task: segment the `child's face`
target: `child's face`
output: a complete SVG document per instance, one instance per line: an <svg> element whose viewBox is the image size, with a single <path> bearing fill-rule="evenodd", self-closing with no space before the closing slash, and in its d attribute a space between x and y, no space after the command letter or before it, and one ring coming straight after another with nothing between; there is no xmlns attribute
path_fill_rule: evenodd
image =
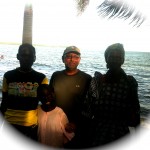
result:
<svg viewBox="0 0 150 150"><path fill-rule="evenodd" d="M43 88L42 91L42 99L41 100L42 104L50 104L53 99L53 96L50 90L46 88Z"/></svg>

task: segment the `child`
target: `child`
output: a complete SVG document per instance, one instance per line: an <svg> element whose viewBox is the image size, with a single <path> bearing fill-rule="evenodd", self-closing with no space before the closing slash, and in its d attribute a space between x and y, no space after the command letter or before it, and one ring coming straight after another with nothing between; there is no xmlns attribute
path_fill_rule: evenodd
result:
<svg viewBox="0 0 150 150"><path fill-rule="evenodd" d="M55 100L54 95L52 91L49 87L48 85L41 85L38 89L38 96L40 99L42 103L38 110L38 138L40 143L53 147L62 148L64 144L70 141L74 136L74 130L70 123L69 125L68 119L66 115L61 108L57 107L55 104Z"/></svg>

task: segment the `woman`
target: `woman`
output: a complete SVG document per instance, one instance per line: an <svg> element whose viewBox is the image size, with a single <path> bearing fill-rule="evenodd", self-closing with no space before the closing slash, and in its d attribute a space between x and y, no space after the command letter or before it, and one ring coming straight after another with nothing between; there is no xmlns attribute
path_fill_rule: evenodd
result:
<svg viewBox="0 0 150 150"><path fill-rule="evenodd" d="M127 75L121 67L124 62L125 52L122 44L118 43L114 43L116 44L111 45L106 49L105 54L105 60L107 65L108 71L103 75L100 73L96 72L91 82L90 88L89 88L87 96L84 102L85 108L86 108L83 112L84 116L91 118L94 123L94 128L92 132L92 146L97 146L106 144L116 140L120 138L129 133L129 126L135 127L139 125L140 121L140 107L139 103L137 90L138 86L137 82L133 76Z"/></svg>

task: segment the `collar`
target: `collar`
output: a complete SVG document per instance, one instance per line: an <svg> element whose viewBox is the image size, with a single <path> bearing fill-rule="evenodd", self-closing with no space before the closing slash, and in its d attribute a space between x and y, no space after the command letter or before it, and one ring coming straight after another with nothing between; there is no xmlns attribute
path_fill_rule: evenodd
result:
<svg viewBox="0 0 150 150"><path fill-rule="evenodd" d="M22 73L29 73L33 71L32 67L31 70L27 71L24 71L20 69L20 67L19 67L17 68L16 69L16 70Z"/></svg>

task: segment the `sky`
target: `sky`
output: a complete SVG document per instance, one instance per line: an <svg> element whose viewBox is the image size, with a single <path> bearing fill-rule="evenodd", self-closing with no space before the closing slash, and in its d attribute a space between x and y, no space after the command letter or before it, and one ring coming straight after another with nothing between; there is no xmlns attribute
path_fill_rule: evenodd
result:
<svg viewBox="0 0 150 150"><path fill-rule="evenodd" d="M33 44L39 44L53 46L64 46L75 45L81 49L94 49L103 50L109 45L113 43L122 43L127 51L150 51L149 41L150 25L149 12L150 3L148 3L148 0L138 0L141 2L134 4L132 1L132 5L133 5L144 14L147 18L145 22L139 27L133 27L134 24L129 25L129 20L126 21L118 19L111 20L105 19L98 15L96 7L104 0L91 0L91 1L85 12L80 15L78 15L76 3L75 0L13 0L0 0L0 16L1 20L0 27L0 42L21 43L22 41L23 19L24 7L26 2L32 2L33 8Z"/></svg>

